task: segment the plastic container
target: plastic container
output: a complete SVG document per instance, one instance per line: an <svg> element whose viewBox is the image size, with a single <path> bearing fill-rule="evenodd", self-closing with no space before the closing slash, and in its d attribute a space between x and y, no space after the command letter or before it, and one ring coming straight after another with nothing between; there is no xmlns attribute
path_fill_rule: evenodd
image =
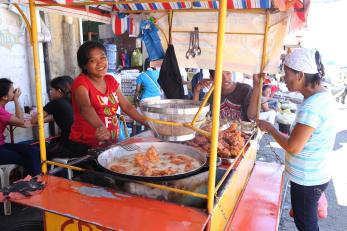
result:
<svg viewBox="0 0 347 231"><path fill-rule="evenodd" d="M114 44L105 44L106 52L107 52L108 66L108 72L114 72L117 68L117 46Z"/></svg>

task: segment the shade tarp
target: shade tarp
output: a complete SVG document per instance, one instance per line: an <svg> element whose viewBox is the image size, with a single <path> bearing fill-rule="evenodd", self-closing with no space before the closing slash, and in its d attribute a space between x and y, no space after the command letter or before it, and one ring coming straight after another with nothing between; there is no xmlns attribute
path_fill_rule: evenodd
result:
<svg viewBox="0 0 347 231"><path fill-rule="evenodd" d="M173 16L172 35L172 41L174 45L178 62L180 67L190 67L214 69L215 65L217 36L217 27L215 26L218 21L218 13L208 12L202 12L191 14L184 12L175 12ZM224 61L223 70L236 71L246 73L258 73L262 71L262 62L266 15L261 13L257 14L247 14L231 12L227 14L227 19L224 50ZM270 27L267 40L266 49L265 64L263 72L270 73L276 73L280 60L280 56L283 45L283 40L287 33L290 19L290 12L278 12L270 14L269 23ZM201 56L195 56L195 58L187 59L185 55L189 47L189 31L193 31L194 27L198 27L200 32L199 36L202 53ZM165 22L161 23L160 25L164 26Z"/></svg>

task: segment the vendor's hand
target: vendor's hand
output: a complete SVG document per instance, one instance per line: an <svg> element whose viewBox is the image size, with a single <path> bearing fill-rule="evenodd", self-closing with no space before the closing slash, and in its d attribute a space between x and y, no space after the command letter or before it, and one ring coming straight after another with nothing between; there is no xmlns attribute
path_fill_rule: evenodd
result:
<svg viewBox="0 0 347 231"><path fill-rule="evenodd" d="M20 94L21 96L21 92L20 88L16 88L14 91L13 101L18 101Z"/></svg>
<svg viewBox="0 0 347 231"><path fill-rule="evenodd" d="M109 130L104 126L101 126L96 129L96 139L99 141L103 141L110 140L111 138L111 134Z"/></svg>
<svg viewBox="0 0 347 231"><path fill-rule="evenodd" d="M271 130L274 129L274 125L268 122L268 121L263 120L259 120L258 119L257 124L261 131L266 132L270 132L271 134Z"/></svg>
<svg viewBox="0 0 347 231"><path fill-rule="evenodd" d="M196 85L195 90L196 91L201 92L199 91L206 87L207 88L209 88L213 82L212 80L208 79L204 79L202 80Z"/></svg>

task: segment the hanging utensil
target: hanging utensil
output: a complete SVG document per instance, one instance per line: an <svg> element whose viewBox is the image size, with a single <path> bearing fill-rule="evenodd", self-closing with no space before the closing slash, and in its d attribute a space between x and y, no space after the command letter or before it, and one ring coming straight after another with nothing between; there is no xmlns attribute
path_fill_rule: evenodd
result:
<svg viewBox="0 0 347 231"><path fill-rule="evenodd" d="M195 27L194 30L195 38L195 42L194 40L195 45L194 52L198 55L200 56L201 54L201 50L199 44L199 31L198 27Z"/></svg>
<svg viewBox="0 0 347 231"><path fill-rule="evenodd" d="M193 51L194 47L193 48L194 44L194 36L193 32L190 32L190 36L189 45L188 51L186 53L186 57L187 59L194 58L195 56L195 52Z"/></svg>

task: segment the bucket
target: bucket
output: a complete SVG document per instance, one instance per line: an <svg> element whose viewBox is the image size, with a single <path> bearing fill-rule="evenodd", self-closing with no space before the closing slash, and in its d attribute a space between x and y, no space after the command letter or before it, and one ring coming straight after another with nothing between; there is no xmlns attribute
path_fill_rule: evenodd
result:
<svg viewBox="0 0 347 231"><path fill-rule="evenodd" d="M105 44L106 52L107 52L108 66L108 72L114 72L117 68L117 46L114 44Z"/></svg>

